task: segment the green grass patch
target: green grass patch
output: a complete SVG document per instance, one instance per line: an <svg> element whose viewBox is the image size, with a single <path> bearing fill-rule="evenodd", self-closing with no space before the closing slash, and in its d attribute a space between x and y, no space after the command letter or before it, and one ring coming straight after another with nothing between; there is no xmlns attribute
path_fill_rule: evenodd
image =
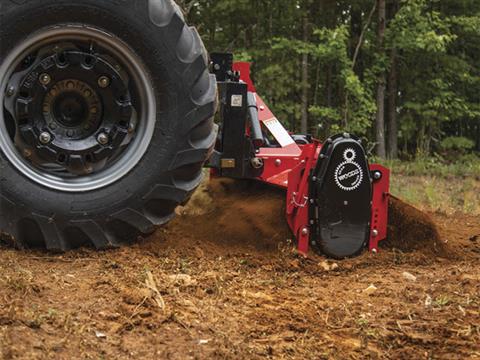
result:
<svg viewBox="0 0 480 360"><path fill-rule="evenodd" d="M480 157L473 155L466 155L453 162L450 162L438 157L426 158L421 158L414 161L407 162L398 160L393 160L377 161L390 168L393 174L397 174L409 176L432 176L446 178L473 178L480 181Z"/></svg>
<svg viewBox="0 0 480 360"><path fill-rule="evenodd" d="M459 212L475 215L480 215L480 158L473 156L470 161L461 161L454 163L446 163L434 158L430 159L420 159L412 162L390 161L379 162L391 169L391 193L400 198L423 210L438 211L449 214Z"/></svg>

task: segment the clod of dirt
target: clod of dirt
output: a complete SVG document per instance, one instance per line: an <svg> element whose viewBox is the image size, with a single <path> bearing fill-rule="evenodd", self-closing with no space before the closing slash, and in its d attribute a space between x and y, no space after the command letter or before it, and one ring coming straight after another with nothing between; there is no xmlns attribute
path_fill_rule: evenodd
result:
<svg viewBox="0 0 480 360"><path fill-rule="evenodd" d="M339 267L337 263L333 263L331 264L326 261L323 261L319 263L319 265L323 270L328 272L329 271L333 271L338 269Z"/></svg>
<svg viewBox="0 0 480 360"><path fill-rule="evenodd" d="M384 246L395 248L405 252L421 252L425 255L436 257L434 256L448 257L451 253L441 238L437 227L429 215L395 197L391 196L389 205L388 228L388 233L387 240L383 242Z"/></svg>
<svg viewBox="0 0 480 360"><path fill-rule="evenodd" d="M417 279L417 277L412 274L408 272L403 272L402 274L403 278L404 278L409 281L415 282Z"/></svg>
<svg viewBox="0 0 480 360"><path fill-rule="evenodd" d="M363 294L364 292L365 294L370 296L374 294L377 290L377 287L375 285L371 284L370 286L363 290Z"/></svg>

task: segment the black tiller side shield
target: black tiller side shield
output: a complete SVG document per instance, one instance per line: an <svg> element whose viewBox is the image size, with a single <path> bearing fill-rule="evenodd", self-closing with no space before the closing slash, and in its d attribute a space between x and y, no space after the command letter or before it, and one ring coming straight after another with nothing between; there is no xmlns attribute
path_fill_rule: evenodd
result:
<svg viewBox="0 0 480 360"><path fill-rule="evenodd" d="M333 258L344 258L354 256L360 253L367 244L369 238L371 215L372 185L370 172L364 148L358 139L347 134L334 136L323 145L317 165L311 177L310 190L310 198L315 200L315 203L310 205L310 218L315 223L312 227L311 244L315 250Z"/></svg>

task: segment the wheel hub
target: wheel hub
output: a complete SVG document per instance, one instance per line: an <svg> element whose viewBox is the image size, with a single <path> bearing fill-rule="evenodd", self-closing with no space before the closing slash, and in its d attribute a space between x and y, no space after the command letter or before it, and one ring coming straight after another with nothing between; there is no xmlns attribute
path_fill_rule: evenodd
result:
<svg viewBox="0 0 480 360"><path fill-rule="evenodd" d="M56 83L46 95L43 102L43 115L50 129L61 136L78 139L84 138L88 136L97 129L102 119L101 115L102 107L98 94L88 85L80 80L68 79Z"/></svg>
<svg viewBox="0 0 480 360"><path fill-rule="evenodd" d="M66 172L74 175L89 174L100 169L106 165L106 159L111 157L131 140L129 133L133 119L134 112L128 87L128 78L122 74L119 66L106 57L76 50L55 50L48 52L35 62L22 76L18 76L18 92L13 101L14 117L17 121L18 131L16 146L40 167L49 167L53 164L62 166Z"/></svg>
<svg viewBox="0 0 480 360"><path fill-rule="evenodd" d="M4 105L0 113L0 150L8 160L22 175L47 188L68 192L80 192L91 191L105 187L123 178L139 163L149 147L154 134L157 117L157 104L150 74L142 61L132 49L118 37L96 28L65 24L40 30L25 38L6 54L0 65L0 104Z"/></svg>

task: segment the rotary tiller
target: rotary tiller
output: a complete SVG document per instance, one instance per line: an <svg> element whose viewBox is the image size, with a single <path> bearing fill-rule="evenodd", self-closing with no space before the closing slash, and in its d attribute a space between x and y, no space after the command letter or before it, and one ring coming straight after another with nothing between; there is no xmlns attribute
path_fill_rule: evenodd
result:
<svg viewBox="0 0 480 360"><path fill-rule="evenodd" d="M298 250L305 255L309 248L334 258L343 258L358 255L366 246L371 251L377 251L379 242L386 238L387 230L390 170L382 166L369 163L360 139L347 133L330 137L323 143L307 135L292 135L286 130L257 93L250 76L250 64L243 62L233 63L232 54L211 54L212 70L217 77L220 100L219 134L215 150L210 160L213 175L241 179L255 179L286 190L286 219L298 243Z"/></svg>

